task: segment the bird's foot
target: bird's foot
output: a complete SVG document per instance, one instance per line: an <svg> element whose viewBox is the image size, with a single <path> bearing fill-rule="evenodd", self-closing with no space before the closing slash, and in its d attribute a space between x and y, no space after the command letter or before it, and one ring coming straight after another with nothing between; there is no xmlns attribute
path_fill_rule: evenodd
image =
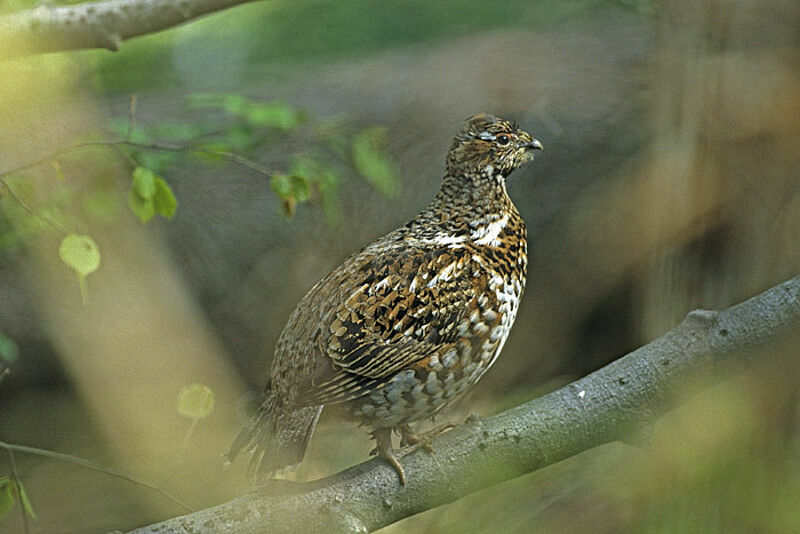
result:
<svg viewBox="0 0 800 534"><path fill-rule="evenodd" d="M401 485L405 487L406 479L405 471L398 459L394 454L391 441L391 428L381 428L373 431L372 436L376 443L376 447L369 453L378 456L385 460L394 468L398 475Z"/></svg>
<svg viewBox="0 0 800 534"><path fill-rule="evenodd" d="M397 427L397 431L400 433L401 437L400 445L403 450L401 455L405 456L421 448L425 449L428 453L432 453L435 451L429 442L429 437L425 435L418 435L411 430L410 426L408 424Z"/></svg>
<svg viewBox="0 0 800 534"><path fill-rule="evenodd" d="M430 440L442 433L453 428L458 425L451 423L445 423L434 428L422 434L417 434L412 431L409 425L400 425L397 429L401 435L401 447L403 447L403 457L421 448L430 453L436 452L430 444Z"/></svg>

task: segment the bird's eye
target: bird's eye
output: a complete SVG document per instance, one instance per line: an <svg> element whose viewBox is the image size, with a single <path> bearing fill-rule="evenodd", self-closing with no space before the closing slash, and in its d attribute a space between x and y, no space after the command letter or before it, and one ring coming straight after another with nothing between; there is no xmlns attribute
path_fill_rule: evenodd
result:
<svg viewBox="0 0 800 534"><path fill-rule="evenodd" d="M510 141L510 137L508 135L504 134L499 134L501 135L496 136L496 140L499 145L503 146L507 145Z"/></svg>

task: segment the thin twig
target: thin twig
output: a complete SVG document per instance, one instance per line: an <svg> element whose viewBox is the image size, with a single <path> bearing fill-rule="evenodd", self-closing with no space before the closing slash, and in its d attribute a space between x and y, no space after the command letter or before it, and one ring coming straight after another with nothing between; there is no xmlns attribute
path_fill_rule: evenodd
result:
<svg viewBox="0 0 800 534"><path fill-rule="evenodd" d="M150 150L192 153L204 153L220 157L254 171L270 179L275 173L248 158L232 152L193 145L182 145L171 143L143 143L126 140L85 142L61 149L49 155L19 167L0 173L0 184L4 185L14 200L29 213L50 225L63 234L70 234L67 229L48 216L37 212L17 194L3 177L34 168L45 163L52 161L62 155L79 149L93 147L110 147L116 150L126 161L131 168L135 168L138 164L121 146ZM130 122L128 136L131 134L135 119L136 98L134 94L131 100Z"/></svg>
<svg viewBox="0 0 800 534"><path fill-rule="evenodd" d="M136 125L136 110L138 95L134 94L130 95L129 119L128 130L126 140L130 140Z"/></svg>
<svg viewBox="0 0 800 534"><path fill-rule="evenodd" d="M17 500L19 501L19 505L23 520L24 530L25 534L29 534L30 528L27 515L27 511L23 502L22 495L22 488L16 465L14 453L13 449L7 449L13 480L15 485Z"/></svg>
<svg viewBox="0 0 800 534"><path fill-rule="evenodd" d="M232 152L193 145L183 145L172 143L144 143L125 140L116 140L114 141L93 141L76 144L59 150L47 156L13 169L0 173L0 177L16 173L36 167L53 159L70 152L84 148L93 147L118 147L122 146L150 150L192 153L203 153L217 156L252 170L267 177L272 177L275 173L248 158Z"/></svg>
<svg viewBox="0 0 800 534"><path fill-rule="evenodd" d="M102 466L91 461L79 457L38 448L4 442L0 440L0 448L3 448L11 453L12 451L41 456L72 463L88 468L93 469L155 491L165 497L191 512L195 510L174 496L152 484L138 480L116 470Z"/></svg>
<svg viewBox="0 0 800 534"><path fill-rule="evenodd" d="M10 367L5 367L0 374L0 385L5 377L6 376L11 374Z"/></svg>
<svg viewBox="0 0 800 534"><path fill-rule="evenodd" d="M63 226L50 217L35 210L19 196L5 179L0 178L0 182L10 194L13 199L29 213L33 216L43 221L51 226L64 235L69 234L69 231Z"/></svg>

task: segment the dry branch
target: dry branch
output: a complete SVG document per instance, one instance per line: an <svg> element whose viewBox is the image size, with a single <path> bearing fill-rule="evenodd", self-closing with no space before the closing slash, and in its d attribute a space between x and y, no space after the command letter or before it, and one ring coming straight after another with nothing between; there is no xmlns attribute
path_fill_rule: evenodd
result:
<svg viewBox="0 0 800 534"><path fill-rule="evenodd" d="M32 54L82 49L104 48L115 52L123 40L168 29L204 15L255 0L105 0L64 6L60 6L44 3L35 8L10 14L0 17L0 60Z"/></svg>
<svg viewBox="0 0 800 534"><path fill-rule="evenodd" d="M556 391L486 419L472 418L456 429L440 436L433 442L434 454L420 450L401 459L409 478L406 487L399 486L395 471L381 460L371 460L324 479L304 484L275 482L264 489L217 506L133 531L137 534L155 533L268 532L370 532L409 516L455 500L473 492L541 468L607 442L626 438L633 429L646 425L674 403L674 393L704 370L713 367L733 367L745 356L769 355L768 347L790 333L797 334L800 326L800 275L745 302L719 312L700 310L689 313L682 323L663 336L595 372Z"/></svg>

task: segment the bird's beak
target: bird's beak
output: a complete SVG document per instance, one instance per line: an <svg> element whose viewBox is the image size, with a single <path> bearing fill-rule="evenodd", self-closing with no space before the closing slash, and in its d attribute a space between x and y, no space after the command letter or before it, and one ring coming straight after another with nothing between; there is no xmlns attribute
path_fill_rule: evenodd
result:
<svg viewBox="0 0 800 534"><path fill-rule="evenodd" d="M531 141L522 145L525 148L531 150L543 150L543 146L540 141L536 139L532 139Z"/></svg>

